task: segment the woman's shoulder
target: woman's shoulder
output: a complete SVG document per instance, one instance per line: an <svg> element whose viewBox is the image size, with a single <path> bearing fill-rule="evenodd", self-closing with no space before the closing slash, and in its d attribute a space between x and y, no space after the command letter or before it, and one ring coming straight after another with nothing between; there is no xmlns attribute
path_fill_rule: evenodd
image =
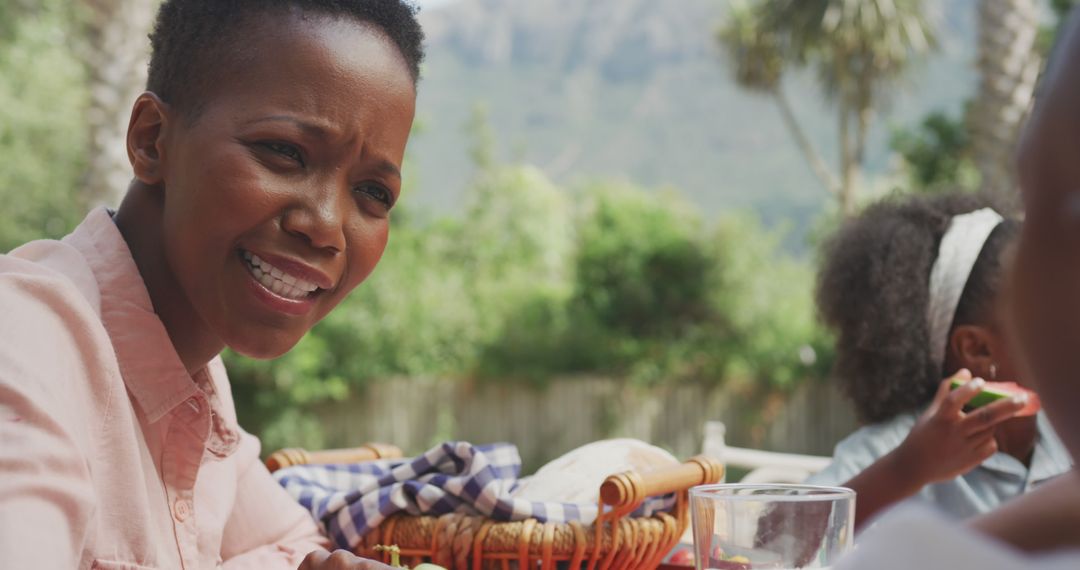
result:
<svg viewBox="0 0 1080 570"><path fill-rule="evenodd" d="M60 241L45 240L30 243L0 257L0 382L6 391L63 415L70 411L65 403L78 399L108 397L106 391L87 382L93 370L108 370L116 366L108 336L100 317L100 293L85 259L74 248Z"/></svg>
<svg viewBox="0 0 1080 570"><path fill-rule="evenodd" d="M23 297L31 301L36 300L52 305L88 307L95 314L100 314L100 292L97 281L85 256L78 249L62 240L36 240L23 245L0 257L0 293L10 298Z"/></svg>
<svg viewBox="0 0 1080 570"><path fill-rule="evenodd" d="M905 504L894 509L876 523L860 537L857 549L837 566L837 570L850 570L872 568L883 570L918 568L929 570L969 568L983 570L1073 570L1080 567L1080 551L1075 551L1043 556L1026 555L1012 548L969 529L928 507Z"/></svg>

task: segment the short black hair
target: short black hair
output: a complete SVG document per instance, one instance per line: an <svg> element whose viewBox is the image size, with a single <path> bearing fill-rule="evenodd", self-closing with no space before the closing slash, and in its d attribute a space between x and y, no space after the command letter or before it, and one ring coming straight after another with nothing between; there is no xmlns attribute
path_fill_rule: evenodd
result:
<svg viewBox="0 0 1080 570"><path fill-rule="evenodd" d="M218 79L215 74L230 52L241 45L238 35L250 29L256 17L286 15L291 10L337 18L349 18L378 27L394 42L408 66L414 85L418 82L420 66L424 56L423 47L424 34L417 18L418 8L405 0L165 0L159 8L153 31L150 36L151 48L147 87L164 101L192 114L199 108L208 88Z"/></svg>
<svg viewBox="0 0 1080 570"><path fill-rule="evenodd" d="M836 356L834 374L846 395L853 400L859 419L865 422L882 422L902 413L915 411L928 404L947 371L930 357L927 315L929 278L941 240L954 216L990 206L1007 218L1006 222L998 225L984 244L963 292L952 324L983 324L1000 288L1002 251L1018 236L1020 222L1010 218L1005 205L984 194L952 193L932 196L892 196L873 205L843 225L826 243L817 283L816 300L820 317L836 336Z"/></svg>

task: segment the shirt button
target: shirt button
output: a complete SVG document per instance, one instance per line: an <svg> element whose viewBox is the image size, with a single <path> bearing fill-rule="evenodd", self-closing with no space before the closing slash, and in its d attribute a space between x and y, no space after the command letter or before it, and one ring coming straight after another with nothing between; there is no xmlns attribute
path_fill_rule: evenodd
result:
<svg viewBox="0 0 1080 570"><path fill-rule="evenodd" d="M184 499L177 499L174 503L174 516L178 522L184 522L191 514L191 505L189 501Z"/></svg>

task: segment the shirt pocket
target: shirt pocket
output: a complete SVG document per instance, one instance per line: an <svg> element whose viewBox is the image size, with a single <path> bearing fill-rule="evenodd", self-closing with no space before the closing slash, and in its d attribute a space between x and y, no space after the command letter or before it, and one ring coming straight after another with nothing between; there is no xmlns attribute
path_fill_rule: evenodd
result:
<svg viewBox="0 0 1080 570"><path fill-rule="evenodd" d="M158 570L157 568L133 563L96 559L92 562L91 570Z"/></svg>

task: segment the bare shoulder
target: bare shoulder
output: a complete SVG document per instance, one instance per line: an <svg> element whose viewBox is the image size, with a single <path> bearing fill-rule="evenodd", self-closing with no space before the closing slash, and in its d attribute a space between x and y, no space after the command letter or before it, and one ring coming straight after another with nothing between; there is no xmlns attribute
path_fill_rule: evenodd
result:
<svg viewBox="0 0 1080 570"><path fill-rule="evenodd" d="M1034 491L1013 500L998 509L969 521L969 527L1027 552L1047 552L1070 548L1080 550L1080 474L1073 470L1047 482Z"/></svg>
<svg viewBox="0 0 1080 570"><path fill-rule="evenodd" d="M897 508L878 522L861 537L858 548L835 567L839 570L858 570L869 568L880 570L906 570L913 568L928 570L964 568L978 568L982 570L1055 570L1076 569L1080 560L1080 551L1059 551L1049 554L1022 552L1011 545L967 528L963 524L924 506L905 505Z"/></svg>

